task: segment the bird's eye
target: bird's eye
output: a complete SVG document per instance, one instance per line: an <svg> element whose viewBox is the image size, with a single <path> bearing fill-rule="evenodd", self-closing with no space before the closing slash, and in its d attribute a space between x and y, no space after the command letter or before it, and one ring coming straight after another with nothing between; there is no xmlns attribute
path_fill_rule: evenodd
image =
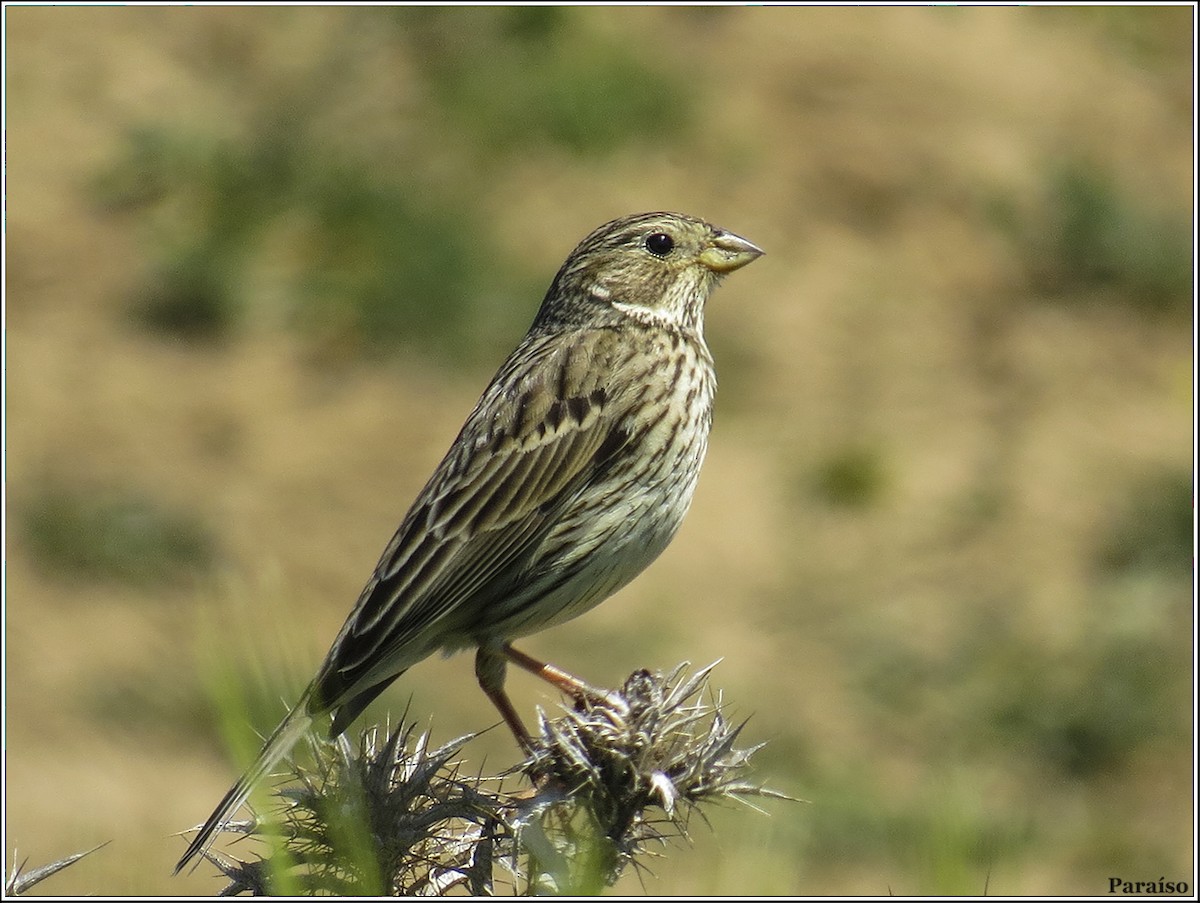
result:
<svg viewBox="0 0 1200 903"><path fill-rule="evenodd" d="M658 257L665 257L671 253L675 245L673 238L668 234L659 232L647 236L644 242L645 247L649 252Z"/></svg>

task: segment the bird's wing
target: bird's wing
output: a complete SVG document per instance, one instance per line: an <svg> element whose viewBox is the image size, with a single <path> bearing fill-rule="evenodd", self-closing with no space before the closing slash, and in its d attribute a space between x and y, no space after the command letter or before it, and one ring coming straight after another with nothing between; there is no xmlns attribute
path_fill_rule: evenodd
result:
<svg viewBox="0 0 1200 903"><path fill-rule="evenodd" d="M392 678L457 635L464 636L479 619L480 606L513 590L564 506L603 470L628 439L613 401L600 383L605 370L574 358L569 347L559 343L539 356L517 353L511 358L532 364L515 372L511 366L503 368L468 420L459 437L395 534L314 682L313 713L341 706L368 689L385 686Z"/></svg>

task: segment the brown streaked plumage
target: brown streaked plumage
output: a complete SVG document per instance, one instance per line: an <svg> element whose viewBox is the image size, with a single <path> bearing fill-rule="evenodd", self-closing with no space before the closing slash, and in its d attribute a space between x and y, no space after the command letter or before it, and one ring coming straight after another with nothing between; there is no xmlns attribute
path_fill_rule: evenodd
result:
<svg viewBox="0 0 1200 903"><path fill-rule="evenodd" d="M215 833L319 716L332 713L331 736L339 735L398 675L434 652L476 647L476 677L525 748L531 740L502 688L508 660L576 695L589 692L581 681L512 649L511 641L582 614L629 582L667 546L687 511L706 449L716 378L702 332L704 302L722 275L750 263L763 253L754 244L690 216L649 212L614 220L589 234L562 264L525 338L500 368L385 550L316 676L243 777L232 787L186 849L175 872L208 847Z"/></svg>

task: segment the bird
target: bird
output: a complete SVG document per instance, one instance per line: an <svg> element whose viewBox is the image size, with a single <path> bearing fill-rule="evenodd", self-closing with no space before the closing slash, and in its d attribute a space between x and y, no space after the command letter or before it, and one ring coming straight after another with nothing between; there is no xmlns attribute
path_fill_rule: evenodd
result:
<svg viewBox="0 0 1200 903"><path fill-rule="evenodd" d="M588 233L559 268L524 338L500 367L386 547L320 668L249 767L198 829L175 868L175 874L208 849L218 831L318 718L330 716L329 737L338 737L399 675L435 652L451 653L475 647L475 678L527 753L533 741L503 688L508 662L530 671L577 699L604 695L575 676L513 648L513 641L587 612L636 577L669 545L690 506L708 443L716 384L714 365L702 332L705 302L722 277L756 260L764 251L746 239L690 215L652 211L618 218Z"/></svg>

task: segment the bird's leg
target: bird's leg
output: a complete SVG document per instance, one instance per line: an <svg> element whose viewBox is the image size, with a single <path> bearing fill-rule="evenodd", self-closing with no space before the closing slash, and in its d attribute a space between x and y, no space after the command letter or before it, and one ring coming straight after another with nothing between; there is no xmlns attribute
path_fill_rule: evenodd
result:
<svg viewBox="0 0 1200 903"><path fill-rule="evenodd" d="M523 669L546 681L574 699L581 705L591 703L621 710L628 710L623 700L616 694L593 687L577 677L553 665L536 659L506 643L499 649L504 657Z"/></svg>
<svg viewBox="0 0 1200 903"><path fill-rule="evenodd" d="M481 645L477 652L475 664L476 677L482 690L497 709L512 732L522 750L527 754L531 753L533 746L531 736L516 711L504 688L506 665L505 656L493 648Z"/></svg>
<svg viewBox="0 0 1200 903"><path fill-rule="evenodd" d="M533 741L504 688L507 660L549 683L562 692L571 697L581 706L589 704L602 706L628 715L628 704L617 694L593 687L577 677L551 664L543 662L518 650L508 643L498 647L481 645L476 654L475 671L480 687L499 712L524 752L532 753Z"/></svg>

